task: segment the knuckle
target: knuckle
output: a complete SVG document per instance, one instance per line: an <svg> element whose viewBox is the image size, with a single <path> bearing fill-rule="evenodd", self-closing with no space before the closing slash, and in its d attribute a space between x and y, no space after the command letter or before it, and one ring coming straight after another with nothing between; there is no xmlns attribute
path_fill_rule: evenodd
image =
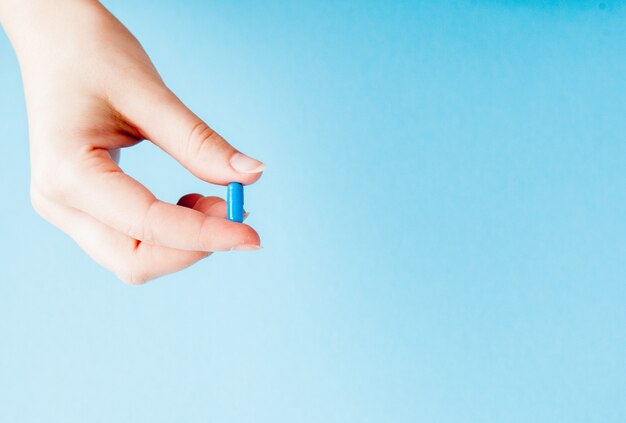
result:
<svg viewBox="0 0 626 423"><path fill-rule="evenodd" d="M188 150L187 153L192 157L196 157L214 153L218 150L223 149L223 140L215 131L202 121L198 121L191 129L186 145Z"/></svg>
<svg viewBox="0 0 626 423"><path fill-rule="evenodd" d="M41 197L48 197L52 189L50 179L47 175L40 173L33 173L31 176L31 187L30 185L31 200L34 200L37 196L37 201L41 201Z"/></svg>
<svg viewBox="0 0 626 423"><path fill-rule="evenodd" d="M149 281L150 279L146 273L134 268L136 266L130 265L116 272L116 275L124 284L134 286L142 285Z"/></svg>
<svg viewBox="0 0 626 423"><path fill-rule="evenodd" d="M204 122L199 119L192 127L189 133L187 141L188 141L188 144L196 144L200 143L214 135L216 133Z"/></svg>
<svg viewBox="0 0 626 423"><path fill-rule="evenodd" d="M210 220L205 217L196 236L196 245L204 250L209 250L211 249L207 242L208 239L212 239L206 235L210 232L209 227Z"/></svg>
<svg viewBox="0 0 626 423"><path fill-rule="evenodd" d="M31 204L35 212L40 216L45 218L48 214L48 207L47 202L44 197L39 190L35 185L31 184L30 194L30 198Z"/></svg>
<svg viewBox="0 0 626 423"><path fill-rule="evenodd" d="M31 181L31 192L35 191L40 196L50 200L57 200L62 201L67 195L67 193L72 191L72 185L75 184L75 177L72 177L73 173L69 166L56 169L48 169L32 174Z"/></svg>
<svg viewBox="0 0 626 423"><path fill-rule="evenodd" d="M149 202L145 208L145 210L138 221L132 224L128 232L132 237L141 241L146 241L150 242L155 239L154 232L152 228L153 224L153 214L159 202L156 198L148 199Z"/></svg>
<svg viewBox="0 0 626 423"><path fill-rule="evenodd" d="M142 285L154 278L144 260L142 260L142 256L140 246L142 242L135 240L133 244L126 253L120 256L117 266L114 267L116 276L126 285L134 285L132 286Z"/></svg>

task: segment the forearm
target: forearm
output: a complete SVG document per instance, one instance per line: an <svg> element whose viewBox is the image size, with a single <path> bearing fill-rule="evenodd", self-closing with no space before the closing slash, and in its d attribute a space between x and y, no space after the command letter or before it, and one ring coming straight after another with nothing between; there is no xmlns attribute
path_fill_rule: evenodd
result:
<svg viewBox="0 0 626 423"><path fill-rule="evenodd" d="M64 58L71 56L92 54L93 42L94 38L86 35L97 33L104 26L117 21L109 15L105 8L96 0L0 0L0 21L15 50L22 68L24 79L28 80L30 76L29 70L42 66L54 72L54 67L67 62Z"/></svg>
<svg viewBox="0 0 626 423"><path fill-rule="evenodd" d="M22 44L28 44L44 39L53 31L61 34L65 31L58 30L64 28L66 33L78 25L88 24L90 20L105 8L96 0L0 0L0 22L16 47Z"/></svg>
<svg viewBox="0 0 626 423"><path fill-rule="evenodd" d="M82 84L98 87L114 87L114 80L130 69L142 68L142 80L160 82L158 75L138 42L126 28L97 1L93 0L0 0L0 20L10 38L18 57L23 77L26 100L30 116L35 108L51 108L50 101L62 94L68 96L68 85L79 92Z"/></svg>

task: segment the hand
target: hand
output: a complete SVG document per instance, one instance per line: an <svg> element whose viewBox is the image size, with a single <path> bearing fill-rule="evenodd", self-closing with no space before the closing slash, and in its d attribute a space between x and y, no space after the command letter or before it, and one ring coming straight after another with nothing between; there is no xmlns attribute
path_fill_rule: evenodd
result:
<svg viewBox="0 0 626 423"><path fill-rule="evenodd" d="M130 147L144 139L150 140L171 155L196 176L207 182L223 185L234 180L248 185L259 179L264 168L262 163L239 152L195 115L166 87L138 41L98 2L90 0L0 0L0 18L15 47L22 69L29 120L31 152L31 199L37 212L69 235L97 262L114 272L127 283L137 284L186 267L216 251L258 249L260 244L259 235L248 225L227 221L224 200L194 194L183 196L177 206L159 200L146 188L122 171L113 158L121 148Z"/></svg>

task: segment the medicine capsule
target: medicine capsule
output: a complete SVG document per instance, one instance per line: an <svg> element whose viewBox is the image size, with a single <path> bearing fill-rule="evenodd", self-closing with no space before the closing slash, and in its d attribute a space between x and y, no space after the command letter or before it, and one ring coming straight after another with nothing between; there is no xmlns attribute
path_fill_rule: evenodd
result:
<svg viewBox="0 0 626 423"><path fill-rule="evenodd" d="M241 223L244 217L244 199L243 184L236 182L232 182L228 184L227 193L227 216L228 220Z"/></svg>

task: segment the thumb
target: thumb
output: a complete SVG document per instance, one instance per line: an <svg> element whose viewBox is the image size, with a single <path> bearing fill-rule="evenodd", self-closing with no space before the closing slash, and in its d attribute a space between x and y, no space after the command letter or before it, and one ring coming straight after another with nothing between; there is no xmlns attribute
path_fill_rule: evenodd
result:
<svg viewBox="0 0 626 423"><path fill-rule="evenodd" d="M123 114L141 133L144 137L157 145L173 157L197 177L211 183L225 185L231 182L250 184L259 179L265 167L263 163L240 152L236 149L192 112L165 86L143 95L134 95L126 99Z"/></svg>

